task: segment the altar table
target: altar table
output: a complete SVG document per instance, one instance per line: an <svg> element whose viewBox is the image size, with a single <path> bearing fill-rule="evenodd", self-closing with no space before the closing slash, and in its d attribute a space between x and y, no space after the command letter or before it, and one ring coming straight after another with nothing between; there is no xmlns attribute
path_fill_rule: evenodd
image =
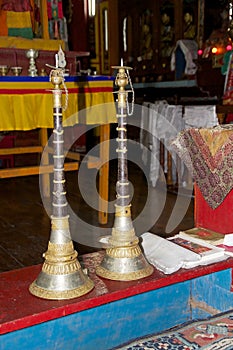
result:
<svg viewBox="0 0 233 350"><path fill-rule="evenodd" d="M63 126L72 126L79 123L86 124L100 125L100 158L88 163L89 167L98 167L102 164L100 173L99 186L100 195L101 199L99 205L99 220L102 224L107 222L107 210L106 203L108 199L108 145L105 141L109 139L110 129L110 123L116 123L116 114L113 93L113 78L106 76L76 76L74 77L65 77L65 83L68 93L68 104L67 108L63 113ZM52 92L53 86L48 77L5 76L0 78L0 98L2 118L0 120L0 131L4 131L29 130L39 128L40 132L41 144L37 146L8 148L6 149L0 149L0 155L13 154L42 153L48 141L48 137L47 128L53 128L53 101ZM49 165L48 156L43 157L44 166L34 166L18 168L4 169L0 169L0 178L31 175L43 173L43 192L45 196L49 196L49 175L53 170L52 165ZM65 163L65 170L77 170L79 165L80 157L79 153L68 152L67 157L75 161ZM65 105L65 90L62 98ZM63 90L66 88L61 86Z"/></svg>
<svg viewBox="0 0 233 350"><path fill-rule="evenodd" d="M82 266L87 268L90 278L94 281L95 287L92 291L81 297L69 300L52 301L38 298L30 294L28 287L41 271L41 265L33 266L7 272L0 273L0 350L12 349L17 350L22 348L33 350L77 350L86 350L95 349L108 350L138 337L159 332L197 318L201 319L233 308L232 277L233 258L207 266L201 266L187 270L182 269L170 275L166 275L155 269L152 275L141 280L125 282L108 280L98 277L95 273L95 269L102 259L104 252L100 251L79 257Z"/></svg>

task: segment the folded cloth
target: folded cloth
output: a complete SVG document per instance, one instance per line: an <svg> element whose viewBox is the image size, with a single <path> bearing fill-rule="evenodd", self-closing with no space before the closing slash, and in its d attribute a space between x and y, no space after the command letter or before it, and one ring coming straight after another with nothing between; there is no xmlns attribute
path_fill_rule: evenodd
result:
<svg viewBox="0 0 233 350"><path fill-rule="evenodd" d="M159 270L166 274L170 274L178 270L183 267L185 267L185 263L190 262L196 263L198 265L200 258L199 254L196 253L182 247L164 238L158 236L149 232L146 232L141 235L142 242L142 246L145 256L149 262Z"/></svg>
<svg viewBox="0 0 233 350"><path fill-rule="evenodd" d="M188 168L199 188L204 198L211 208L214 209L218 207L224 200L233 187L233 125L226 125L213 128L191 128L180 132L176 138L172 141L171 146L177 153Z"/></svg>

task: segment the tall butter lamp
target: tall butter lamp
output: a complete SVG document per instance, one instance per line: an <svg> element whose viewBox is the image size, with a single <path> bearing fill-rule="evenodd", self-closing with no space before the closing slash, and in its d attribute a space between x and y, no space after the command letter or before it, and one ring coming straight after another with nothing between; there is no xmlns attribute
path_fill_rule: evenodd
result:
<svg viewBox="0 0 233 350"><path fill-rule="evenodd" d="M93 289L94 284L84 272L77 258L78 254L74 249L69 227L68 204L66 198L64 170L64 132L62 124L62 100L61 102L62 91L60 87L62 83L64 87L64 70L60 68L56 65L56 69L52 70L50 75L51 81L54 86L53 92L53 115L54 119L53 140L53 157L54 161L53 184L53 194L51 224L51 233L47 251L44 254L45 260L42 267L42 270L34 282L30 285L29 289L32 294L38 297L46 299L69 299L79 297L87 293Z"/></svg>
<svg viewBox="0 0 233 350"><path fill-rule="evenodd" d="M106 251L103 260L96 269L96 274L104 278L112 280L127 281L140 279L151 275L154 269L147 261L144 256L139 245L139 240L135 233L131 217L131 209L128 177L127 154L127 126L128 104L128 91L124 89L129 82L133 90L129 72L130 67L126 67L121 64L121 66L112 67L118 70L115 83L119 87L117 103L117 116L118 124L117 128L118 134L117 140L118 146L116 151L118 156L118 170L116 188L115 218L113 228L110 236L104 237L101 241L105 243ZM131 102L133 106L134 101Z"/></svg>

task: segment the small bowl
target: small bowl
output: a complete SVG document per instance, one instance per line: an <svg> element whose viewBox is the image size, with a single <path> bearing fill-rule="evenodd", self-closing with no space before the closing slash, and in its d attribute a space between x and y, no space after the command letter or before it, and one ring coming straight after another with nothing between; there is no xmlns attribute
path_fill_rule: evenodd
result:
<svg viewBox="0 0 233 350"><path fill-rule="evenodd" d="M22 71L22 67L11 67L11 70L14 75L15 76L19 76L20 75Z"/></svg>

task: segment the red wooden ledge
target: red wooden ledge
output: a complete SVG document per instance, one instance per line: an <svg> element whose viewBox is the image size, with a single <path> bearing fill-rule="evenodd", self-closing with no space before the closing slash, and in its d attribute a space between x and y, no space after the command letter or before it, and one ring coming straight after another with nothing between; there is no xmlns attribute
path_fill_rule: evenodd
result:
<svg viewBox="0 0 233 350"><path fill-rule="evenodd" d="M99 306L104 304L149 291L202 276L233 267L233 258L217 263L205 266L202 266L187 270L182 269L175 273L166 275L159 271L155 270L151 276L137 281L124 282L107 280L99 278L95 273L95 267L102 257L104 252L98 252L85 255L80 258L89 270L89 276L95 282L95 287L92 291L85 295L75 299L58 301L46 300L38 298L30 294L29 290L29 286L35 279L41 271L41 265L33 266L2 273L0 275L0 334L7 333L74 313Z"/></svg>

